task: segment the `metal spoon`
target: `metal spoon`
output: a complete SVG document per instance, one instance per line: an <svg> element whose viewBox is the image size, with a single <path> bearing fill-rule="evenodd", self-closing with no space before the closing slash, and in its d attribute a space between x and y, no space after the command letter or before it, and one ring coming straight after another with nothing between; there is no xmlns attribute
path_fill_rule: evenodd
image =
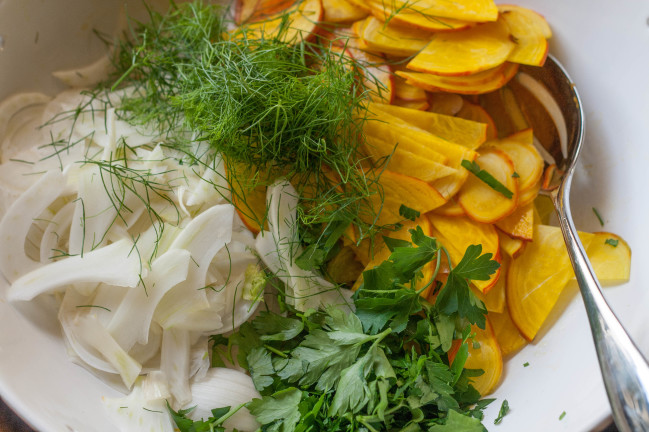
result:
<svg viewBox="0 0 649 432"><path fill-rule="evenodd" d="M556 159L558 171L544 192L551 197L555 207L569 255L584 302L591 329L600 366L615 423L620 431L649 431L649 365L613 313L602 295L601 287L590 264L573 222L569 202L569 192L576 164L584 139L584 113L579 95L571 79L557 60L549 55L544 67L522 67L512 86L526 88L544 107L554 104L555 114L559 109L564 119L551 115L557 132L553 143L544 143L548 151ZM538 119L532 114L528 118L533 128ZM552 110L545 109L545 117Z"/></svg>

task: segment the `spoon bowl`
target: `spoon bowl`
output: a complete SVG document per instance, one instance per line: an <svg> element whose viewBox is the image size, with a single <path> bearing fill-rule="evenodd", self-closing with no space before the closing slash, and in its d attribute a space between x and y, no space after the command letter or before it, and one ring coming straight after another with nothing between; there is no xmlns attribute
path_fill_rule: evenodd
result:
<svg viewBox="0 0 649 432"><path fill-rule="evenodd" d="M536 146L543 154L548 166L542 192L552 198L568 252L584 302L607 394L611 405L613 418L620 432L649 431L649 366L602 296L601 288L579 238L572 219L569 200L571 184L579 154L584 144L584 113L577 89L562 65L553 56L549 55L543 68L523 66L510 85L519 98L527 120L535 131L553 127L553 134L543 134L544 140L539 143L535 133Z"/></svg>

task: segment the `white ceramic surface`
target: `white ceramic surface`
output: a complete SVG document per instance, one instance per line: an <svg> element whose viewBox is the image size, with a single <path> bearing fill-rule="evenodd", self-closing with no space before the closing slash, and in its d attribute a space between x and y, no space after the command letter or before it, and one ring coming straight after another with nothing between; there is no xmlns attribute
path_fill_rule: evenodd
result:
<svg viewBox="0 0 649 432"><path fill-rule="evenodd" d="M604 230L616 232L629 241L633 251L631 283L607 288L606 295L620 319L645 353L649 353L649 296L644 268L649 262L649 191L649 17L649 3L645 0L516 0L520 4L529 6L544 14L555 32L550 49L569 70L581 93L587 117L587 142L573 188L573 210L578 228L591 231ZM500 398L488 412L485 424L489 430L502 432L527 431L591 431L607 419L609 411L583 307L576 288L566 290L551 321L554 325L544 327L536 341L507 362L504 381L494 396ZM102 384L84 370L68 361L56 322L48 318L42 306L29 306L18 311L4 300L5 281L0 280L0 395L27 421L42 432L114 432L101 405L101 396L114 395L115 391ZM94 26L109 32L115 25L119 0L0 0L0 36L5 41L0 46L0 99L14 92L28 90L57 91L57 83L48 75L52 70L81 65L97 57L102 48L90 31ZM498 427L492 424L502 398L508 399L512 411ZM592 211L592 206L598 209L607 223L602 229Z"/></svg>

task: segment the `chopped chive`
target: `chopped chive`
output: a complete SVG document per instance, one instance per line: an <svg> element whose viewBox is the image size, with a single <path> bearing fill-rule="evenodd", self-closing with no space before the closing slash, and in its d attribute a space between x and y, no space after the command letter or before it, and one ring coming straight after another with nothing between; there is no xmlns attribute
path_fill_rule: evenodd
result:
<svg viewBox="0 0 649 432"><path fill-rule="evenodd" d="M610 238L608 238L607 240L606 238L605 244L611 245L613 247L617 247L619 243L619 240Z"/></svg>
<svg viewBox="0 0 649 432"><path fill-rule="evenodd" d="M524 367L528 367L529 366L529 362L525 362L523 365Z"/></svg>
<svg viewBox="0 0 649 432"><path fill-rule="evenodd" d="M511 177L514 178L520 178L520 175L516 172L514 172Z"/></svg>
<svg viewBox="0 0 649 432"><path fill-rule="evenodd" d="M461 164L463 167L473 174L479 179L485 183L493 189L500 193L508 199L512 199L513 193L504 185L494 177L488 171L481 169L479 165L474 161L470 161L463 159Z"/></svg>
<svg viewBox="0 0 649 432"><path fill-rule="evenodd" d="M592 210L595 215L597 218L601 226L604 226L604 221L602 217L598 211L595 207L592 207Z"/></svg>
<svg viewBox="0 0 649 432"><path fill-rule="evenodd" d="M503 400L503 401L497 417L494 421L495 422L493 423L497 425L501 423L505 415L509 413L510 409L507 399Z"/></svg>
<svg viewBox="0 0 649 432"><path fill-rule="evenodd" d="M566 416L566 412L564 410L559 417L559 420L564 420L562 419Z"/></svg>

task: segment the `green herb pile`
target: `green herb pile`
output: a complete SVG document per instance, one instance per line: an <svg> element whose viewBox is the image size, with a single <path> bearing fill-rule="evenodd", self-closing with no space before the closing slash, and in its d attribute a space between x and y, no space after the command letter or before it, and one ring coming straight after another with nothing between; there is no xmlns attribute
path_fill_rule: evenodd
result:
<svg viewBox="0 0 649 432"><path fill-rule="evenodd" d="M391 250L390 258L377 267L363 273L364 284L353 296L354 309L334 308L303 313L288 310L283 315L267 311L240 327L239 331L228 338L222 336L214 337L213 364L222 366L225 360L232 361L230 348L238 346L236 361L250 372L255 386L262 396L245 405L262 425L262 431L300 432L313 431L446 431L483 432L482 411L492 400L480 400L481 396L471 385L471 378L481 375L483 371L464 369L473 324L484 329L486 309L469 288L469 279L487 280L500 266L489 254L482 254L481 246L470 246L461 262L451 270L446 283L438 292L436 305L422 298L414 286L422 276L421 267L432 261L439 263L444 250L435 238L427 237L419 227L411 231L412 243L403 240L385 239ZM173 414L181 431L199 431L198 425L219 426L218 417L195 423L185 417L188 411ZM461 342L452 350L454 339ZM449 361L450 350L455 355Z"/></svg>
<svg viewBox="0 0 649 432"><path fill-rule="evenodd" d="M268 185L279 177L288 178L301 196L300 225L320 228L333 221L353 223L364 232L372 231L372 222L377 216L367 197L379 192L376 176L367 176L359 151L368 94L359 78L359 65L332 49L329 42L297 40L289 44L282 40L288 26L269 39L247 31L245 27L227 31L226 11L220 7L196 1L172 6L166 15L150 11L150 22L136 24L129 35L116 49L116 72L107 86L130 90L121 102L116 113L134 125L158 125L162 133L168 133L177 149L189 148L192 142L205 141L226 160L228 183L242 186L233 190L238 206L246 208L246 192L259 185Z"/></svg>

